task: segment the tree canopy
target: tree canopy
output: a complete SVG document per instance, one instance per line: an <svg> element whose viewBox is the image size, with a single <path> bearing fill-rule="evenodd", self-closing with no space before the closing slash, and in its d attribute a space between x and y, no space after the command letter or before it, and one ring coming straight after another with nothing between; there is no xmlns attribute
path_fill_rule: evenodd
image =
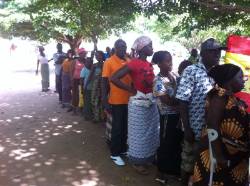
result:
<svg viewBox="0 0 250 186"><path fill-rule="evenodd" d="M224 41L228 33L234 33L247 35L250 34L249 28L250 24L250 0L118 0L45 0L5 0L5 4L2 4L0 10L0 27L2 36L20 36L42 41L48 41L50 38L69 43L72 48L77 48L83 39L93 41L96 47L98 39L106 37L112 34L117 34L121 31L125 31L131 29L131 25L137 16L143 14L149 17L153 15L158 19L151 22L150 18L145 21L153 31L157 32L164 41L169 40L177 39L183 43L188 45L191 38L193 43L199 42L199 38L204 38L205 36L214 34L219 40Z"/></svg>
<svg viewBox="0 0 250 186"><path fill-rule="evenodd" d="M186 15L183 15L179 16L172 16L168 19L163 21L156 20L158 19L154 17L149 18L152 20L148 27L150 30L158 34L162 41L175 41L179 42L189 49L194 48L198 48L201 42L210 37L212 37L216 39L221 43L226 44L226 42L228 35L236 34L239 35L250 35L250 30L246 27L239 24L233 25L234 26L229 26L223 29L220 25L211 26L207 28L202 29L184 30L186 29L176 31L176 26L177 28L180 23L181 25L182 17Z"/></svg>
<svg viewBox="0 0 250 186"><path fill-rule="evenodd" d="M23 36L42 41L47 41L52 38L70 44L71 48L77 48L83 39L92 41L96 44L99 38L103 38L110 34L120 32L118 31L129 29L130 23L135 17L135 13L140 9L135 2L131 0L127 1L123 0L119 1L111 0L63 0L59 1L55 0L29 0L21 1L19 0L9 1L4 9L6 14L2 18L4 24L1 25L2 34L6 33L12 36Z"/></svg>
<svg viewBox="0 0 250 186"><path fill-rule="evenodd" d="M150 25L151 30L159 34L159 35L163 41L173 40L180 42L188 48L195 48L205 39L209 37L213 37L219 40L220 42L225 43L226 39L229 34L250 35L250 1L246 0L171 0L148 0L146 1L142 1L142 6L143 10L148 17L155 15L157 16L157 20Z"/></svg>
<svg viewBox="0 0 250 186"><path fill-rule="evenodd" d="M223 29L224 28L231 25L239 24L246 27L250 26L250 1L246 0L184 0L157 0L153 1L149 0L144 2L144 11L148 16L153 14L158 16L159 20L163 20L170 19L170 15L185 15L182 19L181 23L178 27L178 29L184 30L191 30L189 31L196 29L205 29L212 26L216 26L220 25Z"/></svg>

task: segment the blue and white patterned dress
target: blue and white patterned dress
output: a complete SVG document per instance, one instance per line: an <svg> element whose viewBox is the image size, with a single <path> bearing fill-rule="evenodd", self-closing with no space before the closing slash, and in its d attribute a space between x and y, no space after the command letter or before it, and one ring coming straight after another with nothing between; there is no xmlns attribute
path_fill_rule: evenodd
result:
<svg viewBox="0 0 250 186"><path fill-rule="evenodd" d="M193 131L195 135L195 140L199 140L201 136L201 131L203 127L205 124L205 106L206 98L207 94L213 87L214 82L212 78L208 76L207 71L203 63L199 62L198 64L195 64L187 67L184 71L177 89L176 98L180 100L188 102L189 114L189 118L190 126Z"/></svg>
<svg viewBox="0 0 250 186"><path fill-rule="evenodd" d="M158 114L157 104L155 103L148 107L140 106L135 103L134 105L130 98L128 109L128 144L129 146L128 155L130 163L137 165L143 165L148 163L152 163L155 159L156 152L160 144L159 133L160 123L159 112Z"/></svg>

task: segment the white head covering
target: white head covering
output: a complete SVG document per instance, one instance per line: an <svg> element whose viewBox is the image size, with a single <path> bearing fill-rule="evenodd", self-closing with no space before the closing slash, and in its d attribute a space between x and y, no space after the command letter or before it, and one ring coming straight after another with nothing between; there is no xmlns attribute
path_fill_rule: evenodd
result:
<svg viewBox="0 0 250 186"><path fill-rule="evenodd" d="M134 43L132 47L134 49L138 52L138 51L142 50L145 46L149 45L152 41L149 37L145 36L140 36L142 37L137 38Z"/></svg>

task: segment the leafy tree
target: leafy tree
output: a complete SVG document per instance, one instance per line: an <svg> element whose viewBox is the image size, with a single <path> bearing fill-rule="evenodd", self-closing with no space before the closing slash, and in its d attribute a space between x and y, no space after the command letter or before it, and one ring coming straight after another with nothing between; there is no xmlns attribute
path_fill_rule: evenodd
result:
<svg viewBox="0 0 250 186"><path fill-rule="evenodd" d="M233 34L244 35L250 35L250 30L249 30L245 27L244 27L239 24L233 26L229 26L223 29L220 25L218 26L212 26L206 29L196 29L192 30L188 35L185 30L179 30L177 33L176 28L181 22L183 17L179 16L171 16L169 20L159 21L156 19L151 23L150 28L152 31L158 33L158 34L162 41L176 41L182 43L185 47L189 49L194 48L199 48L201 42L210 37L212 37L224 44L226 44L226 40L228 36L229 35Z"/></svg>
<svg viewBox="0 0 250 186"><path fill-rule="evenodd" d="M35 0L27 0L23 1L15 0L8 3L8 6L1 10L7 10L8 14L1 18L5 24L0 24L0 26L2 33L6 33L12 36L22 36L46 42L51 38L60 41L68 43L72 49L78 48L82 40L86 40L93 41L95 49L97 48L97 43L100 38L104 38L113 33L118 34L119 32L130 28L130 21L135 19L134 13L140 10L139 8L133 0L123 0L119 1L111 0ZM19 19L15 18L19 16Z"/></svg>
<svg viewBox="0 0 250 186"><path fill-rule="evenodd" d="M182 19L181 24L175 29L180 30L186 30L188 34L191 34L191 31L195 29L206 29L212 26L216 26L220 25L222 28L226 28L227 26L239 24L242 26L246 27L250 26L250 15L249 17L250 9L250 1L246 0L154 0L156 1L149 0L145 0L142 6L144 11L147 15L158 15L160 21L170 19L171 15L186 15Z"/></svg>

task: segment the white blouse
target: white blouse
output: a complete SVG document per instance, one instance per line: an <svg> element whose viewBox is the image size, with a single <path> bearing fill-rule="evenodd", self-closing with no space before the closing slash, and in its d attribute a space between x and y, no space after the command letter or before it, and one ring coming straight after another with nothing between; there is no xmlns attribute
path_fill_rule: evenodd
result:
<svg viewBox="0 0 250 186"><path fill-rule="evenodd" d="M48 60L45 54L45 56L41 56L39 53L38 58L39 62L42 64L48 64Z"/></svg>

